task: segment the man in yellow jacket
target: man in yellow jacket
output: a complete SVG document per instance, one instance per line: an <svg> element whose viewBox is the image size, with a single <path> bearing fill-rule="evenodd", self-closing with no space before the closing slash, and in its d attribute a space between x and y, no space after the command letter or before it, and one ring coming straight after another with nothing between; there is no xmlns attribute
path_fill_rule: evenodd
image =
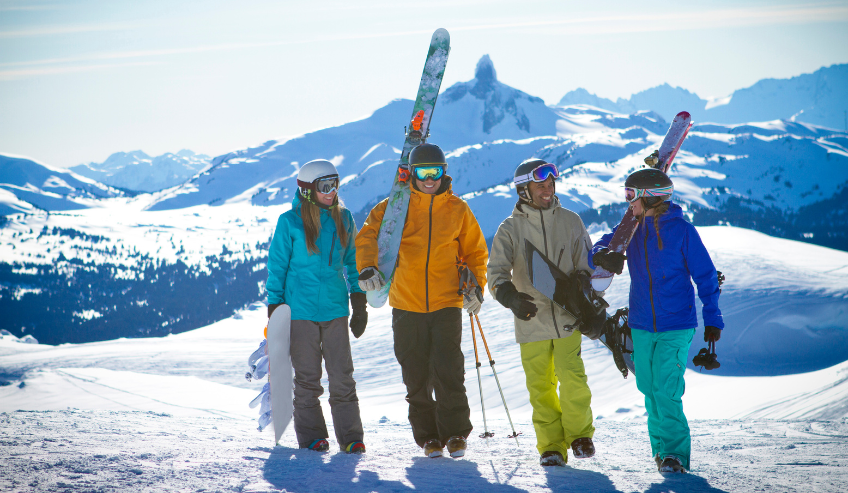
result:
<svg viewBox="0 0 848 493"><path fill-rule="evenodd" d="M437 145L421 144L410 152L411 193L396 266L389 295L389 303L393 308L394 351L401 368L409 405L409 418L415 440L428 457L439 457L445 445L453 458L465 455L466 440L472 429L464 379L464 356L461 350L462 308L476 314L482 302L476 297L460 297L457 259L464 259L481 286L485 286L488 252L481 229L467 203L452 193L444 154ZM377 271L378 259L377 236L388 203L386 199L373 208L356 238L356 253L360 287L366 291L378 289L384 284L383 275Z"/></svg>
<svg viewBox="0 0 848 493"><path fill-rule="evenodd" d="M576 320L572 315L555 304L534 288L527 271L525 240L529 240L567 275L576 269L591 272L588 262L588 253L593 245L579 215L561 207L555 193L555 178L559 175L556 166L539 159L529 159L520 164L516 170L514 180L519 199L512 214L500 226L494 238L488 266L489 288L499 302L513 311L515 318L515 331L533 409L533 419L541 466L565 465L569 447L577 459L594 456L592 412L590 406L591 396L581 355L581 333L571 328ZM557 397L557 382L561 390Z"/></svg>

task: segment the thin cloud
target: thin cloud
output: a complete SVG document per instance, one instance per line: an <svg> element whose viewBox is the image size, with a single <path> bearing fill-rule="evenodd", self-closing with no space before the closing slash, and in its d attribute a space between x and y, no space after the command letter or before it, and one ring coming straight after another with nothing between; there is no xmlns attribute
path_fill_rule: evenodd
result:
<svg viewBox="0 0 848 493"><path fill-rule="evenodd" d="M116 31L122 31L139 28L138 24L122 23L117 23L113 24L83 25L48 26L10 31L0 31L0 39L41 36L48 36L83 33L93 32Z"/></svg>
<svg viewBox="0 0 848 493"><path fill-rule="evenodd" d="M0 80L6 81L36 76L53 75L91 71L123 67L138 66L155 65L160 64L157 62L131 62L115 64L107 64L85 65L57 67L31 68L22 69L0 70Z"/></svg>
<svg viewBox="0 0 848 493"><path fill-rule="evenodd" d="M821 4L812 6L785 6L766 8L736 8L682 12L651 13L576 17L538 21L505 22L474 25L448 26L450 31L519 30L529 28L536 30L546 28L565 35L583 35L645 32L686 31L733 27L820 23L825 22L848 22L848 7L840 4ZM0 63L0 67L10 67L10 70L0 70L0 79L10 79L136 65L142 63L81 65L60 67L63 65L89 62L116 61L137 58L149 58L200 53L252 49L323 42L338 42L429 34L430 30L405 30L389 32L373 32L358 34L343 34L302 39L254 43L233 43L176 48L101 53L72 57ZM104 31L126 29L136 27L128 24L111 24L94 26L69 26L62 28L42 28L40 32L66 33L99 30ZM37 69L26 69L35 66L49 66ZM0 33L0 37L12 35L8 33Z"/></svg>

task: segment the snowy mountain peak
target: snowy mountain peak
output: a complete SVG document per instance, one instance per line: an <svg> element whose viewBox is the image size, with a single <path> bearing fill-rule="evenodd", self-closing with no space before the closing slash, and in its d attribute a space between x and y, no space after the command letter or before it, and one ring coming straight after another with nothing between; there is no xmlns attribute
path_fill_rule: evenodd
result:
<svg viewBox="0 0 848 493"><path fill-rule="evenodd" d="M111 155L102 163L92 163L83 164L70 168L74 172L109 185L125 189L152 192L171 187L182 183L209 164L210 157L184 149L176 153L167 153L153 158L140 150L125 152L116 152Z"/></svg>
<svg viewBox="0 0 848 493"><path fill-rule="evenodd" d="M478 62L475 69L475 78L478 82L478 85L487 85L492 86L497 80L496 71L492 62L488 54L482 56Z"/></svg>

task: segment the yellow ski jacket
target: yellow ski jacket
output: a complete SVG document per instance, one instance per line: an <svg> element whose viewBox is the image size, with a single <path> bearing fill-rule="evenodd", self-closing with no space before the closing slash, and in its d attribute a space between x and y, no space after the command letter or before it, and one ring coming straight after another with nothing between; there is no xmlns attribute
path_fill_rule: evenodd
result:
<svg viewBox="0 0 848 493"><path fill-rule="evenodd" d="M458 294L459 284L459 275L456 264L457 257L465 260L483 289L486 284L486 266L488 258L488 251L481 228L466 202L453 194L449 180L439 193L431 195L419 191L412 187L408 212L402 235L396 268L389 295L389 304L395 308L420 313L429 313L443 308L463 306L462 297ZM388 203L386 198L372 209L356 238L356 258L358 270L378 265L377 235Z"/></svg>

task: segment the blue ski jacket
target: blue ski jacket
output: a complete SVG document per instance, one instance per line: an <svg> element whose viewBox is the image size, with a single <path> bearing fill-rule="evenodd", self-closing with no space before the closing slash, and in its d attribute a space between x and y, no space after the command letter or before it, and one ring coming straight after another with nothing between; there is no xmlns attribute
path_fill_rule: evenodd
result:
<svg viewBox="0 0 848 493"><path fill-rule="evenodd" d="M656 332L690 329L698 326L692 279L698 287L698 295L703 304L702 314L705 325L723 329L724 325L718 302L720 292L715 267L695 227L684 218L681 207L669 201L669 210L660 217L660 233L663 243L663 250L659 248L652 217L646 217L643 224L638 227L626 251L628 268L631 280L629 301L630 307L628 323L631 328ZM618 226L611 233L606 234L597 242L589 253L589 264L594 268L592 258L597 251L608 246Z"/></svg>
<svg viewBox="0 0 848 493"><path fill-rule="evenodd" d="M357 232L351 212L342 209L342 217L348 233L348 247L343 248L337 234L335 223L329 211L321 209L321 229L316 243L320 253L310 254L307 247L303 222L300 214L301 198L297 193L290 210L280 215L270 247L268 262L268 278L266 286L269 304L285 303L291 307L291 320L307 320L315 322L323 322L350 315L348 292L362 292L358 285L358 273L356 269L355 240Z"/></svg>

